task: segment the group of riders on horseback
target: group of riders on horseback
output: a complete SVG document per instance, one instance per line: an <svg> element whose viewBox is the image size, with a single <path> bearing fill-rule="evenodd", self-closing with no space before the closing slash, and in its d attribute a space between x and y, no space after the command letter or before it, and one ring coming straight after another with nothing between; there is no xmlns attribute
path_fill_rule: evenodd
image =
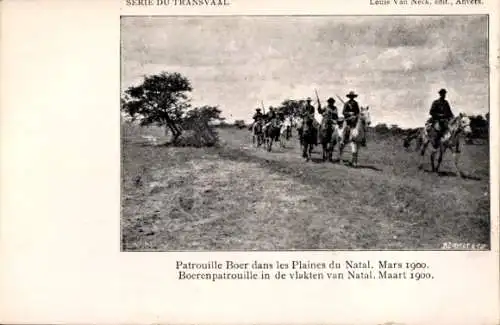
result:
<svg viewBox="0 0 500 325"><path fill-rule="evenodd" d="M322 117L322 121L320 125L314 117L315 111L315 107L311 104L312 100L310 97L306 99L306 102L297 116L302 120L297 127L300 142L304 149L303 156L308 159L308 152L312 151L312 146L316 145L320 142L326 145L326 138L325 134L330 130L329 139L333 136L333 129L337 128L342 131L340 135L341 138L339 142L345 142L344 140L349 138L350 130L355 127L361 112L359 104L355 99L358 95L351 91L345 96L349 99L344 104L342 114L339 114L333 97L328 98L326 107L322 108L318 98L318 112ZM254 122L251 128L255 126L262 129L262 133L267 138L269 138L266 133L273 133L269 130L277 129L288 121L282 112L278 113L271 107L267 114L263 114L260 108L257 108L253 117ZM366 146L366 140L364 131L361 140L361 145ZM287 123L287 130L291 130L292 123ZM279 136L279 131L273 135ZM268 135L272 138L272 134Z"/></svg>
<svg viewBox="0 0 500 325"><path fill-rule="evenodd" d="M331 159L334 145L339 145L340 160L344 146L351 142L353 157L352 164L357 163L357 152L358 146L366 146L366 126L370 124L368 108L361 107L355 99L358 95L351 91L345 96L349 99L345 102L339 97L343 104L342 114L339 114L334 97L328 98L326 107L322 108L318 98L318 112L322 117L321 123L317 122L314 116L315 108L311 103L312 99L308 98L298 115L302 121L297 126L300 142L303 148L303 157L309 159L312 147L320 142L323 147L323 160ZM419 140L422 157L429 143L436 149L431 155L432 164L434 169L434 159L435 151L441 148L438 164L438 169L442 158L443 150L450 149L454 154L460 152L457 137L460 132L470 129L469 120L465 114L454 115L446 98L446 90L442 89L438 92L439 98L433 101L429 113L430 117L425 124L425 128L420 128L417 132L409 135L404 144L407 148L411 140L415 138ZM292 116L286 117L272 108L264 115L258 107L253 117L254 121L251 127L255 134L255 127L261 130L264 137L277 140L280 135L280 129L287 120L292 122ZM290 130L293 123L288 123L286 128Z"/></svg>

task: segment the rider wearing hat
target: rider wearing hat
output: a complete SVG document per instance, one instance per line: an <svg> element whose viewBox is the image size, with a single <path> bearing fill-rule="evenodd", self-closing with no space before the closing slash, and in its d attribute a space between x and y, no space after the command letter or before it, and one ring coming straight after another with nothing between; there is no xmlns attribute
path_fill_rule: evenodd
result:
<svg viewBox="0 0 500 325"><path fill-rule="evenodd" d="M338 112L337 107L333 104L335 104L335 100L331 97L327 99L327 107L324 109L320 107L318 107L318 112L326 118L336 121L338 120Z"/></svg>
<svg viewBox="0 0 500 325"><path fill-rule="evenodd" d="M309 97L306 99L306 103L304 109L304 113L307 114L314 116L315 107L311 104L312 99Z"/></svg>
<svg viewBox="0 0 500 325"><path fill-rule="evenodd" d="M438 133L434 140L434 144L436 147L439 145L439 141L444 134L446 132L449 120L455 117L448 102L445 98L447 93L446 89L440 89L438 93L439 94L439 98L433 101L429 113L431 116L428 121L433 127L437 121L440 130L436 130Z"/></svg>
<svg viewBox="0 0 500 325"><path fill-rule="evenodd" d="M352 91L351 91L345 96L350 99L344 104L343 112L342 112L346 120L346 121L350 127L354 127L357 119L360 113L360 109L358 104L356 100L353 99L359 96Z"/></svg>
<svg viewBox="0 0 500 325"><path fill-rule="evenodd" d="M256 123L260 120L264 119L265 115L263 114L262 113L260 108L256 108L255 111L256 111L253 116L252 119L253 117L254 122L250 125L249 130L252 130L253 126Z"/></svg>
<svg viewBox="0 0 500 325"><path fill-rule="evenodd" d="M309 96L306 100L306 103L303 109L302 114L303 121L302 124L302 129L303 131L306 123L312 123L308 125L313 127L314 132L316 132L316 130L314 126L315 119L314 118L315 107L311 104L312 100ZM315 135L314 137L316 141L315 142L316 146L317 144L317 136Z"/></svg>
<svg viewBox="0 0 500 325"><path fill-rule="evenodd" d="M360 113L360 110L359 105L355 99L358 95L356 94L352 91L351 91L345 96L350 99L344 104L343 112L342 112L345 119L346 124L351 128L355 127ZM366 146L366 138L363 138L361 142L361 146ZM349 133L349 130L346 131Z"/></svg>
<svg viewBox="0 0 500 325"><path fill-rule="evenodd" d="M260 108L256 108L256 112L253 116L254 123L255 122L257 122L257 120L261 119L265 116L262 113Z"/></svg>
<svg viewBox="0 0 500 325"><path fill-rule="evenodd" d="M267 122L269 122L275 118L276 118L277 115L275 110L274 107L270 106L269 109L269 110L266 117Z"/></svg>

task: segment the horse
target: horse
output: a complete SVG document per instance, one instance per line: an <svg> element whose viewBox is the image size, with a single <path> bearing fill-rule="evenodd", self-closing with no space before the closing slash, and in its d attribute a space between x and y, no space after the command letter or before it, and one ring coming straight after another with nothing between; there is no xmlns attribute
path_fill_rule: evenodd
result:
<svg viewBox="0 0 500 325"><path fill-rule="evenodd" d="M257 147L261 147L260 146L264 141L263 122L262 120L258 120L253 124L252 129L253 138L252 141L255 146L256 139L257 141Z"/></svg>
<svg viewBox="0 0 500 325"><path fill-rule="evenodd" d="M342 162L342 157L343 151L346 145L350 143L352 155L351 164L354 167L356 167L358 163L358 159L359 147L362 146L365 139L366 133L366 126L369 126L371 123L371 119L369 111L369 105L365 108L360 106L360 113L358 117L353 117L347 118L344 122L342 127L338 127L334 136L339 144L339 161ZM354 127L349 126L348 121L352 121L352 120L356 119Z"/></svg>
<svg viewBox="0 0 500 325"><path fill-rule="evenodd" d="M283 149L285 146L285 141L288 141L291 137L292 123L291 116L290 118L286 118L285 121L281 124L280 133L280 144Z"/></svg>
<svg viewBox="0 0 500 325"><path fill-rule="evenodd" d="M269 122L265 124L263 129L265 141L267 145L267 151L270 153L272 149L272 145L274 141L279 141L280 135L281 123L276 117Z"/></svg>
<svg viewBox="0 0 500 325"><path fill-rule="evenodd" d="M433 145L431 146L432 150L430 156L432 172L438 173L445 152L448 150L452 151L454 166L458 176L463 177L464 175L458 165L460 151L460 136L470 134L472 130L470 126L470 119L465 113L461 113L449 121L447 130L441 138L437 142L437 146ZM426 150L436 134L431 134L434 132L428 132L435 130L433 126L427 125L426 127L422 128L417 137L414 137L422 144L416 146L420 148L421 161L418 168L423 169L424 158ZM408 136L405 146L409 146L411 140ZM436 165L435 158L438 153L438 159Z"/></svg>
<svg viewBox="0 0 500 325"><path fill-rule="evenodd" d="M300 142L302 149L302 157L309 161L311 157L313 148L317 141L317 130L314 124L314 119L311 117L305 118L303 123L299 130L300 138Z"/></svg>
<svg viewBox="0 0 500 325"><path fill-rule="evenodd" d="M301 147L302 145L302 137L303 129L304 119L300 117L298 117L293 120L295 129L296 127L297 133L297 138L299 139L300 145Z"/></svg>
<svg viewBox="0 0 500 325"><path fill-rule="evenodd" d="M324 163L327 160L331 162L333 161L333 150L336 143L336 137L333 137L337 127L335 122L332 118L328 118L324 117L320 126L318 134L319 138L319 142L321 143L322 147L322 154Z"/></svg>

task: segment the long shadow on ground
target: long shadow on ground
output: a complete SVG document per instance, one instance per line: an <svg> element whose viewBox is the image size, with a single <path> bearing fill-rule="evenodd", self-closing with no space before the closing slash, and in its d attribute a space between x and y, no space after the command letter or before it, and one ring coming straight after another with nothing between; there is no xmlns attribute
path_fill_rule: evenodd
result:
<svg viewBox="0 0 500 325"><path fill-rule="evenodd" d="M437 176L442 177L458 177L460 176L456 174L458 173L447 171L440 171L436 173L430 170L424 170L426 173L431 174L437 174ZM463 173L462 178L468 180L481 181L482 179L482 178L470 175L464 174Z"/></svg>

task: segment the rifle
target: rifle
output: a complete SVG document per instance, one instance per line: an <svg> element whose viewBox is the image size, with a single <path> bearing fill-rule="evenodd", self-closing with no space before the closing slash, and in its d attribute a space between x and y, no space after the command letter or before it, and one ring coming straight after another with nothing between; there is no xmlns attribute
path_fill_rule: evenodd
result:
<svg viewBox="0 0 500 325"><path fill-rule="evenodd" d="M263 114L265 114L265 107L263 103L263 101L261 101L261 105L263 109Z"/></svg>
<svg viewBox="0 0 500 325"><path fill-rule="evenodd" d="M344 106L345 104L345 102L340 96L336 95L337 98L341 101Z"/></svg>
<svg viewBox="0 0 500 325"><path fill-rule="evenodd" d="M318 94L317 90L315 88L315 93L317 98L318 106L318 112L319 112L321 108L321 104Z"/></svg>

